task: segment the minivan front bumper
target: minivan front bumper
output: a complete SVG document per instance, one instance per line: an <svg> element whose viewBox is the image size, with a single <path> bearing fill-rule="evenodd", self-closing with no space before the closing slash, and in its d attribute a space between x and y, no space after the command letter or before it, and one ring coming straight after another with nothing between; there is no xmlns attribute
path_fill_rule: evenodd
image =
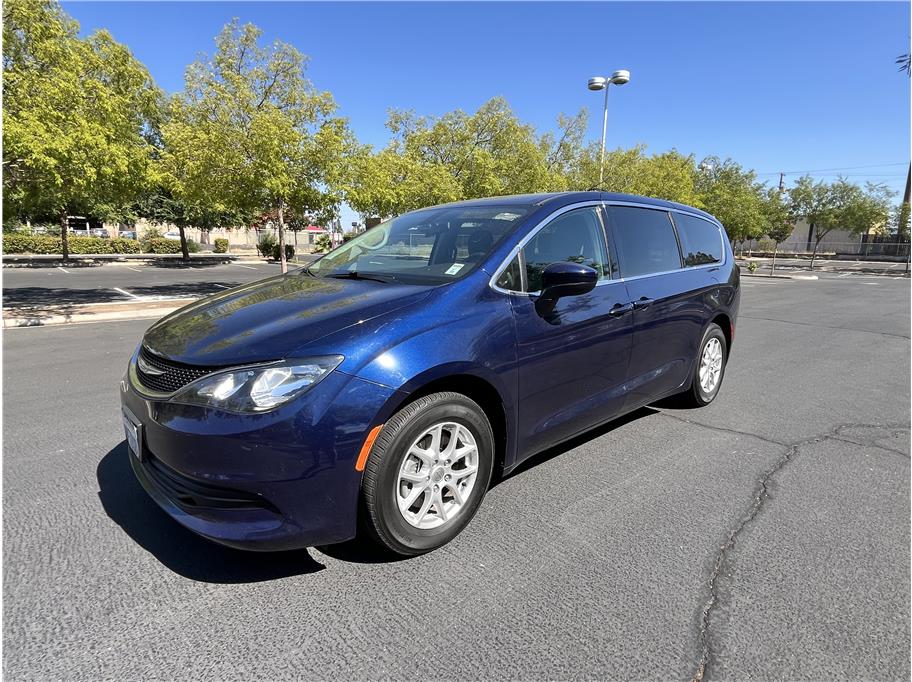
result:
<svg viewBox="0 0 912 682"><path fill-rule="evenodd" d="M125 416L139 423L140 458L130 452L131 465L142 487L171 518L190 530L213 541L236 548L267 551L293 549L348 540L356 535L358 497L362 473L355 470L356 459L368 432L381 421L395 391L335 370L315 387L289 404L264 414L240 415L202 407L176 404L144 396L128 377L121 382L121 398Z"/></svg>

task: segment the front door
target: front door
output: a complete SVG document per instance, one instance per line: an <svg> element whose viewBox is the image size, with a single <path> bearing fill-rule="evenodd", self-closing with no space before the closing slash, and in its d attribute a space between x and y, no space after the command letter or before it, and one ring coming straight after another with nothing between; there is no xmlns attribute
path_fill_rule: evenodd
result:
<svg viewBox="0 0 912 682"><path fill-rule="evenodd" d="M587 206L560 213L533 236L497 282L500 287L522 292L512 296L517 342L518 378L518 459L535 453L618 414L624 405L624 384L631 347L632 316L624 282L612 280L601 210L596 206ZM559 299L550 315L541 315L534 305L541 287L541 273L549 264L561 261L577 262L594 268L601 275L598 285L587 294Z"/></svg>

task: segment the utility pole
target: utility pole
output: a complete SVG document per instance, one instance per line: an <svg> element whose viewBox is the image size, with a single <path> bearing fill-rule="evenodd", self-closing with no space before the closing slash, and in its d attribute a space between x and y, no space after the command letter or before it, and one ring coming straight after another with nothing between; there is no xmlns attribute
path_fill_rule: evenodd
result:
<svg viewBox="0 0 912 682"><path fill-rule="evenodd" d="M906 207L906 213L909 209L910 199L912 199L912 175L912 164L911 162L907 175L907 179L905 187L902 206L900 212L901 217L903 214L902 207ZM907 245L908 250L905 270L908 274L912 265L912 234L910 234L910 239ZM899 242L901 225L897 225L897 242Z"/></svg>
<svg viewBox="0 0 912 682"><path fill-rule="evenodd" d="M779 190L780 192L784 191L784 172L780 172L779 186Z"/></svg>

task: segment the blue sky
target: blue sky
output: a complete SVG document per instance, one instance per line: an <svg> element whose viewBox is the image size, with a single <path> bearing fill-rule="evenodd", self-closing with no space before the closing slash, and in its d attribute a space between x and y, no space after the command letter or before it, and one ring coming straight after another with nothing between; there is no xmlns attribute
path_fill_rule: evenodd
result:
<svg viewBox="0 0 912 682"><path fill-rule="evenodd" d="M840 169L854 181L880 181L899 191L903 188L910 150L910 83L893 63L897 55L909 51L910 3L397 3L393 3L65 2L64 9L81 23L83 32L105 27L147 65L159 85L170 92L182 89L184 68L201 52L212 52L214 35L234 16L262 27L265 39L289 42L311 58L309 75L317 87L331 91L359 139L381 146L387 142L386 112L391 107L415 110L418 114L439 114L455 108L473 110L492 96L504 95L520 118L543 130L553 127L558 114L590 107L590 138L600 137L601 94L586 90L587 78L621 68L631 70L631 83L610 92L608 147L644 145L656 152L673 148L698 156L729 156L778 183L778 171L816 171L817 178L834 179Z"/></svg>

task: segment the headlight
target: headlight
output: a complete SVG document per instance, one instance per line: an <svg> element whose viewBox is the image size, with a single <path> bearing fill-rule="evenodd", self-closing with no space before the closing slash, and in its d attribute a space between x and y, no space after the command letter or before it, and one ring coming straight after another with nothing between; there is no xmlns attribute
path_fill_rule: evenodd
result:
<svg viewBox="0 0 912 682"><path fill-rule="evenodd" d="M266 367L243 367L214 373L188 384L170 399L171 402L198 405L239 413L257 413L267 411L283 404L302 394L321 380L341 363L343 356L327 356L294 360Z"/></svg>

